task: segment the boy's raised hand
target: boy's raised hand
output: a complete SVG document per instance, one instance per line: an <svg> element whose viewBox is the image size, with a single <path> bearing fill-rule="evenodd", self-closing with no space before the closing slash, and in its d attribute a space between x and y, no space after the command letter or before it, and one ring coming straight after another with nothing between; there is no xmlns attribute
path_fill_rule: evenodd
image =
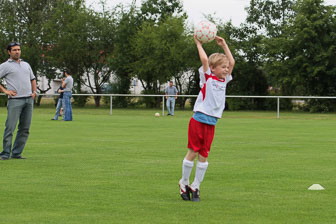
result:
<svg viewBox="0 0 336 224"><path fill-rule="evenodd" d="M202 42L197 39L196 36L197 35L194 35L194 39L196 46L198 50L199 56L202 63L203 69L205 73L208 70L209 66L208 62L208 58L203 48L202 43Z"/></svg>
<svg viewBox="0 0 336 224"><path fill-rule="evenodd" d="M202 45L202 42L197 39L196 35L194 35L194 40L196 45L198 45L198 44Z"/></svg>
<svg viewBox="0 0 336 224"><path fill-rule="evenodd" d="M229 61L229 73L227 74L231 74L234 66L235 65L235 61L229 48L226 42L223 37L216 36L215 39L218 45L221 46L222 46L223 49L225 54L227 57Z"/></svg>
<svg viewBox="0 0 336 224"><path fill-rule="evenodd" d="M215 39L217 43L217 45L224 47L224 46L226 43L224 39L225 38L219 37L221 36L216 36Z"/></svg>

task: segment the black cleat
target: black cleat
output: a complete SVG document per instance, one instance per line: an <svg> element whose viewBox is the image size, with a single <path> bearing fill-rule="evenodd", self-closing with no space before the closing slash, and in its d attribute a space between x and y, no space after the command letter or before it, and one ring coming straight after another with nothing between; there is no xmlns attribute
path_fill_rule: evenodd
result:
<svg viewBox="0 0 336 224"><path fill-rule="evenodd" d="M190 200L190 189L188 185L184 185L180 183L179 182L180 194L183 200Z"/></svg>
<svg viewBox="0 0 336 224"><path fill-rule="evenodd" d="M192 201L199 202L200 200L200 193L199 189L195 189L195 190L190 189L192 196Z"/></svg>
<svg viewBox="0 0 336 224"><path fill-rule="evenodd" d="M13 157L10 159L27 159L25 157L19 156L17 157Z"/></svg>

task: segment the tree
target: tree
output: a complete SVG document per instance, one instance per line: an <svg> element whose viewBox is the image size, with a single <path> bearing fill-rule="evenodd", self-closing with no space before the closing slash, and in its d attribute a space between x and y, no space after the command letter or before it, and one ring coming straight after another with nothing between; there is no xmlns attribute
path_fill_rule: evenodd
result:
<svg viewBox="0 0 336 224"><path fill-rule="evenodd" d="M51 68L49 63L46 63L44 56L43 48L46 40L45 33L43 28L57 2L50 0L33 0L29 1L19 0L1 0L0 9L0 20L1 30L0 34L3 43L13 41L17 41L21 43L22 53L22 58L30 64L34 73L37 77L37 80L44 76L48 78L48 85L47 89L38 88L42 94L51 89L50 81L55 75L55 70ZM37 106L40 103L41 97L38 97Z"/></svg>
<svg viewBox="0 0 336 224"><path fill-rule="evenodd" d="M276 88L280 86L277 77L281 76L282 70L280 65L285 58L285 54L282 47L283 43L283 39L288 37L284 33L284 29L289 23L289 19L295 15L293 8L295 0L251 0L250 5L247 9L248 15L245 23L235 31L235 36L237 40L236 46L239 46L237 61L236 67L235 78L237 82L233 81L232 86L240 84L229 90L230 92L238 89L238 93L250 95L268 95L267 87L272 86ZM237 103L234 107L261 109L273 109L274 104L270 104L269 100L261 99L247 99L233 100ZM234 101L230 99L227 102Z"/></svg>
<svg viewBox="0 0 336 224"><path fill-rule="evenodd" d="M183 18L170 17L154 26L151 21L144 23L132 43L134 44L134 56L139 59L133 64L133 70L141 82L145 90L145 93L159 93L163 90L160 87L174 76L178 77L178 75L184 72L187 68L185 58L187 58L185 47L187 44L187 34L185 33L184 20Z"/></svg>
<svg viewBox="0 0 336 224"><path fill-rule="evenodd" d="M247 17L246 22L256 30L257 30L267 37L276 37L282 34L284 26L286 26L290 18L293 18L294 14L293 6L296 0L251 0L250 5L247 9L248 16Z"/></svg>
<svg viewBox="0 0 336 224"><path fill-rule="evenodd" d="M121 5L117 6L115 10L116 11L115 15L117 16L116 21L116 27L114 31L114 39L115 37L113 55L109 59L109 63L113 70L117 78L116 83L115 93L128 94L130 88L131 78L135 76L132 70L130 65L138 59L133 56L133 46L131 40L135 36L137 31L141 25L141 21L139 17L137 9L134 2L129 8L125 8ZM128 103L128 99L124 97L115 100L114 105L121 107L126 107Z"/></svg>
<svg viewBox="0 0 336 224"><path fill-rule="evenodd" d="M179 0L147 0L142 3L140 10L141 14L140 15L143 21L150 21L156 24L160 22L162 22L168 18L173 16L176 17L182 17L186 18L186 14L183 10L183 5L181 1Z"/></svg>
<svg viewBox="0 0 336 224"><path fill-rule="evenodd" d="M335 7L327 6L323 5L323 0L299 0L295 1L287 0L269 0L265 1L253 0L249 9L248 22L264 31L263 35L264 37L260 43L262 44L263 69L268 78L269 83L279 88L282 95L335 95L335 89L331 83L335 83L335 60L332 58L335 53ZM323 101L309 100L308 105L311 111L335 111L336 109L333 102L327 100ZM288 110L291 106L290 101L288 103Z"/></svg>
<svg viewBox="0 0 336 224"><path fill-rule="evenodd" d="M114 48L114 37L115 23L111 15L113 12L110 14L104 11L102 14L91 11L88 11L87 15L86 26L86 31L88 34L88 39L86 43L85 47L87 51L86 59L83 63L85 70L85 76L87 77L82 80L82 84L90 88L91 92L97 94L102 94L102 85L109 82L113 71L113 69L109 64L109 58L113 57L112 53ZM101 96L94 96L96 107L100 107L100 102Z"/></svg>
<svg viewBox="0 0 336 224"><path fill-rule="evenodd" d="M178 23L176 22L165 23L175 13L177 17L183 20L179 13L182 9L182 4L178 0L161 1L153 0L143 1L139 11L133 4L128 11L122 10L122 16L116 31L116 48L113 60L113 65L119 64L119 66L114 66L116 73L120 80L123 78L128 81L128 90L130 78L135 77L139 78L145 90L145 93L155 93L160 92L160 84L168 79L166 74L167 64L171 62L161 59L169 57L163 55L171 49L169 45L174 45L175 38L173 28L166 27ZM164 41L163 43L164 47L160 46L160 41ZM170 77L171 77L174 70L170 70ZM167 35L165 40L164 38L163 31ZM157 79L160 72L162 77ZM181 33L179 28L176 32ZM183 22L179 25L183 27Z"/></svg>
<svg viewBox="0 0 336 224"><path fill-rule="evenodd" d="M58 68L62 71L66 68L70 70L74 79L75 88L77 93L81 93L82 76L84 69L83 62L86 60L87 52L85 45L88 40L88 34L86 31L86 24L85 22L87 18L85 9L82 1L78 0L71 5L64 1L58 1L58 5L50 16L48 23L45 27L45 31L47 34L50 41L46 47L45 53L46 59L50 61Z"/></svg>
<svg viewBox="0 0 336 224"><path fill-rule="evenodd" d="M236 64L233 73L234 80L229 84L230 86L227 93L231 95L267 95L268 82L263 67L264 63L263 52L264 48L263 43L264 38L263 35L257 33L256 29L250 29L247 25L243 25L239 28L229 27L225 29L231 31L229 33L231 46L235 53ZM249 98L235 99L232 98L228 99L229 109L266 109L266 100L262 98Z"/></svg>
<svg viewBox="0 0 336 224"><path fill-rule="evenodd" d="M306 95L325 96L332 96L336 95L335 82L336 84L336 63L335 59L336 47L336 19L335 15L336 7L323 5L323 0L298 0L295 9L296 15L286 30L287 35L291 34L291 38L288 38L283 46L286 53L286 59L283 61L284 75L279 78L282 88L292 89L292 93L296 94L298 90ZM307 102L311 111L336 111L336 107L333 101L328 100L322 101L311 100Z"/></svg>

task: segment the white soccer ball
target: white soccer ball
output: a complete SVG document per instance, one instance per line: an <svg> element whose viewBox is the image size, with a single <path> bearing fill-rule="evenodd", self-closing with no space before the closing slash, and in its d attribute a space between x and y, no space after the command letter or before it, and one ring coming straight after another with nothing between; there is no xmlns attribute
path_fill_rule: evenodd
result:
<svg viewBox="0 0 336 224"><path fill-rule="evenodd" d="M199 41L203 43L207 43L210 42L215 39L217 32L217 30L216 25L211 22L207 21L202 21L200 22L194 26L194 33Z"/></svg>
<svg viewBox="0 0 336 224"><path fill-rule="evenodd" d="M160 117L160 113L155 113L155 117Z"/></svg>

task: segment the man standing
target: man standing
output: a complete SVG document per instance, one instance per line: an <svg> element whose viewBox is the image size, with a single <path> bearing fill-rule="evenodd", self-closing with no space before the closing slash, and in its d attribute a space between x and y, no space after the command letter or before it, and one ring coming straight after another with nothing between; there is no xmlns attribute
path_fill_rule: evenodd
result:
<svg viewBox="0 0 336 224"><path fill-rule="evenodd" d="M7 117L3 139L3 150L0 154L2 160L8 160L10 157L14 159L25 159L21 155L29 135L29 130L31 124L34 100L37 94L36 90L37 90L35 77L29 64L21 59L20 60L21 52L20 42L13 42L8 45L7 49L9 56L8 60L0 65L0 77L5 79L7 89L0 84L0 91L8 95L7 110ZM12 148L12 138L18 121L19 121L17 134Z"/></svg>
<svg viewBox="0 0 336 224"><path fill-rule="evenodd" d="M166 104L168 112L168 117L169 115L174 116L175 100L176 99L177 99L178 90L177 89L174 85L173 87L173 81L169 81L169 85L166 89L165 91L166 95Z"/></svg>
<svg viewBox="0 0 336 224"><path fill-rule="evenodd" d="M66 121L72 121L72 109L71 102L73 83L73 79L70 74L69 70L65 70L65 72L64 72L66 77L65 80L62 80L62 84L63 90L62 89L63 95L63 103L64 107L63 109L64 111L63 116L63 120Z"/></svg>

